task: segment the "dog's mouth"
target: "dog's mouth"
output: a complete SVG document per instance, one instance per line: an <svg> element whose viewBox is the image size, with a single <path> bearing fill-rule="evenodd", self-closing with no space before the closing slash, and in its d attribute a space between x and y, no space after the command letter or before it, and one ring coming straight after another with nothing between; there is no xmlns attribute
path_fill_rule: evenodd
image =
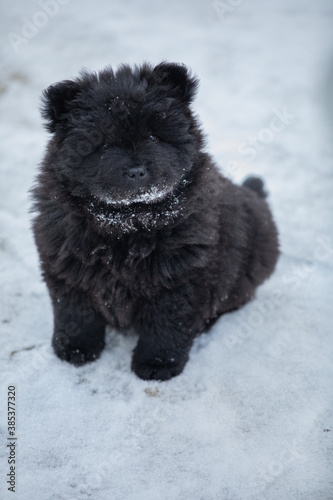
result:
<svg viewBox="0 0 333 500"><path fill-rule="evenodd" d="M184 188L192 182L183 179L180 185L176 187L170 186L162 188L154 185L143 192L132 193L127 196L121 196L106 194L93 195L87 208L88 212L92 215L99 225L104 228L115 228L116 231L120 228L123 233L130 233L138 230L143 227L155 230L170 224L179 217L183 210L183 196Z"/></svg>
<svg viewBox="0 0 333 500"><path fill-rule="evenodd" d="M113 196L103 195L99 197L102 202L108 205L117 206L127 206L140 203L147 204L152 204L157 203L162 201L170 195L173 191L173 187L163 188L159 188L154 186L149 189L144 191L138 191L138 193L132 194L128 196L119 197Z"/></svg>

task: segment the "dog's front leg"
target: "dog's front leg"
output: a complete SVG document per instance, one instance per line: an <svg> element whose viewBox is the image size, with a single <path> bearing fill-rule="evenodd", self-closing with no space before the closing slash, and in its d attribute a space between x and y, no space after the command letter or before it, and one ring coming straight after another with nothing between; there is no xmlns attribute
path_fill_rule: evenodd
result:
<svg viewBox="0 0 333 500"><path fill-rule="evenodd" d="M164 381L180 374L188 360L190 348L196 335L195 326L196 311L191 311L191 307L183 294L167 292L162 296L156 298L152 303L143 305L143 310L136 328L139 335L139 340L133 353L132 364L132 370L141 378L145 380L157 380Z"/></svg>
<svg viewBox="0 0 333 500"><path fill-rule="evenodd" d="M89 298L75 290L69 292L59 289L53 294L54 326L54 331L52 341L52 345L58 357L71 363L78 366L98 358L104 346L105 327L106 323L102 316L93 307Z"/></svg>

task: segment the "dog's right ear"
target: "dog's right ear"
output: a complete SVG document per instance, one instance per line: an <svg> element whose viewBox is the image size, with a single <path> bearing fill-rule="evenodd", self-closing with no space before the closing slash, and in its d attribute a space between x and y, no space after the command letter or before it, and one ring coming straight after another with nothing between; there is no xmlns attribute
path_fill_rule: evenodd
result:
<svg viewBox="0 0 333 500"><path fill-rule="evenodd" d="M177 63L162 62L153 69L153 71L157 78L158 83L163 86L170 95L177 97L183 102L189 104L193 99L197 90L199 82L197 78L191 74L187 67L183 64Z"/></svg>
<svg viewBox="0 0 333 500"><path fill-rule="evenodd" d="M69 113L73 105L73 101L79 92L80 90L80 85L74 81L68 80L49 86L44 92L43 90L41 112L42 116L47 122L45 126L49 132L54 132L65 127L68 120Z"/></svg>

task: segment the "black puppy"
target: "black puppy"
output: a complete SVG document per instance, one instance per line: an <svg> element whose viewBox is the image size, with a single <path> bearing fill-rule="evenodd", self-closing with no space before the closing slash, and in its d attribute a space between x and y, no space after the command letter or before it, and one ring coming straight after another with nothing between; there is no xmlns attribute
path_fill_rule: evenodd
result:
<svg viewBox="0 0 333 500"><path fill-rule="evenodd" d="M219 315L237 308L251 299L257 286L273 272L278 255L277 231L264 197L262 182L253 177L242 187L236 186L220 174L209 155L203 151L203 135L190 107L199 82L181 64L162 63L155 67L148 64L133 69L124 64L115 72L109 67L97 74L83 72L79 78L50 86L44 93L43 117L48 121L47 129L53 133L33 193L36 212L33 228L44 277L48 286L54 309L53 347L60 358L77 365L96 359L104 347L105 327L107 323L118 329L133 327L140 337L132 358L132 369L143 379L166 380L182 372L194 338L209 327Z"/></svg>

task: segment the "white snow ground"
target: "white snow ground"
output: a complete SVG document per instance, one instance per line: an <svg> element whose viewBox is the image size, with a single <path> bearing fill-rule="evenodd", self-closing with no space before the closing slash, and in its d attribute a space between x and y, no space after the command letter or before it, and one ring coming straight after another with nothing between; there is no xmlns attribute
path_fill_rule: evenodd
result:
<svg viewBox="0 0 333 500"><path fill-rule="evenodd" d="M2 2L0 101L1 124L0 243L1 261L0 364L0 498L23 500L142 500L323 500L333 499L333 398L332 327L333 253L332 214L333 60L332 39L333 3L329 0L223 0L218 13L212 2L203 0L161 2L146 0L80 2L73 0L31 1ZM275 275L258 290L256 299L242 310L222 317L208 334L197 340L184 374L166 383L144 382L130 372L130 355L137 339L108 332L107 346L100 360L79 369L57 360L51 349L52 315L47 290L40 278L37 256L29 226L28 193L47 140L38 110L40 92L51 83L76 76L82 66L96 71L108 64L158 62L165 59L187 63L202 80L195 106L208 136L208 147L225 172L237 182L250 172L264 176L269 187L271 203L280 232L282 254ZM15 494L7 490L7 386L13 384L17 386L17 481Z"/></svg>

